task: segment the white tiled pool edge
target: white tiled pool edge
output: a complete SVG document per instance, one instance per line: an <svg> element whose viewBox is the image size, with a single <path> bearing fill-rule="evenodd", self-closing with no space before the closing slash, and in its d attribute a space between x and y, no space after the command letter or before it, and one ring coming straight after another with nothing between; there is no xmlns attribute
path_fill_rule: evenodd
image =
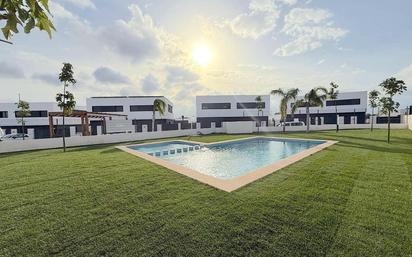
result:
<svg viewBox="0 0 412 257"><path fill-rule="evenodd" d="M189 177L198 181L227 192L231 192L237 189L277 171L315 153L316 153L338 142L336 141L325 141L325 143L309 148L287 158L280 160L273 164L269 165L235 178L227 180L219 179L199 172L150 155L128 148L128 146L117 146L116 148L154 163ZM194 141L178 140L170 140L172 141L189 142L187 143L206 145L251 139L256 137L248 137L250 138L245 138L207 143L203 143ZM291 139L313 141L324 141L322 140L318 140L298 138L285 138L267 137L265 138L286 139ZM160 142L149 142L151 143L139 144L140 145L152 144ZM169 141L160 141L164 143Z"/></svg>

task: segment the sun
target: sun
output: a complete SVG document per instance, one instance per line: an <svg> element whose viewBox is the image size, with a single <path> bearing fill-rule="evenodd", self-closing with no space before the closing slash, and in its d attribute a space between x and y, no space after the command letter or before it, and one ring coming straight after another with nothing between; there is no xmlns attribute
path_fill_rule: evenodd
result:
<svg viewBox="0 0 412 257"><path fill-rule="evenodd" d="M213 58L213 53L211 49L205 44L199 44L195 46L192 51L192 57L195 62L199 65L205 67L209 65Z"/></svg>

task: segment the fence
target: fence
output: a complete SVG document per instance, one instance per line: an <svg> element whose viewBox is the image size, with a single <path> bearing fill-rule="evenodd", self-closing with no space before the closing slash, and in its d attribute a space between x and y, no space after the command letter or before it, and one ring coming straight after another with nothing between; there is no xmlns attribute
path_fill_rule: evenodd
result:
<svg viewBox="0 0 412 257"><path fill-rule="evenodd" d="M180 126L175 130L162 131L162 126L158 124L157 131L153 132L147 132L147 127L141 132L106 135L86 136L74 136L66 138L66 144L68 147L127 142L153 139L168 138L186 136L194 136L200 134L225 133L230 134L251 133L259 131L264 133L267 132L280 132L284 129L281 127L267 126L264 124L258 128L253 121L247 121L243 122L231 122L223 123L221 127L217 127L213 122L210 128L200 128L200 123L196 124L195 128L183 128ZM62 146L62 138L48 138L46 139L5 141L0 142L0 153L13 152L32 150L58 148ZM371 124L340 124L340 130L351 129L369 129ZM310 131L333 130L337 127L334 125L310 125ZM391 125L392 129L412 129L412 116L408 116L408 123ZM287 132L294 132L305 131L307 127L301 126L291 126L285 128ZM387 124L375 124L374 128L387 129Z"/></svg>

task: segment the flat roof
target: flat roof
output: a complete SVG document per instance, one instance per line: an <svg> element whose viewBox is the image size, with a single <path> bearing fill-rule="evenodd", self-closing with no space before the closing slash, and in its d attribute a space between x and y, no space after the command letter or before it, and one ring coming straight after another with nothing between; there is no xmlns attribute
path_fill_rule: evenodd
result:
<svg viewBox="0 0 412 257"><path fill-rule="evenodd" d="M89 97L92 98L159 98L163 97L166 98L163 96L96 96L94 97Z"/></svg>

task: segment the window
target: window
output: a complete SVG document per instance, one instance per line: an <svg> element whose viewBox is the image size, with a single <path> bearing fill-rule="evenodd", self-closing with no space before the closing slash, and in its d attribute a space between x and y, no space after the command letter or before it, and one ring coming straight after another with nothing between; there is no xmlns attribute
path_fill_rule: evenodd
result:
<svg viewBox="0 0 412 257"><path fill-rule="evenodd" d="M231 103L202 103L202 108L203 110L212 109L231 109Z"/></svg>
<svg viewBox="0 0 412 257"><path fill-rule="evenodd" d="M48 113L47 110L33 110L35 111L30 111L30 114L26 117L29 118L35 118L44 117L48 117ZM22 117L19 115L19 111L16 111L15 113L15 117L18 118Z"/></svg>
<svg viewBox="0 0 412 257"><path fill-rule="evenodd" d="M123 112L123 106L92 106L92 111L95 112Z"/></svg>
<svg viewBox="0 0 412 257"><path fill-rule="evenodd" d="M242 103L237 103L237 109L259 109L257 108L258 106L258 102L244 102ZM265 102L261 102L261 108L264 109L265 107Z"/></svg>
<svg viewBox="0 0 412 257"><path fill-rule="evenodd" d="M360 105L360 99L345 99L343 100L330 100L326 101L326 106L335 106L335 102L336 102L336 106L353 105Z"/></svg>
<svg viewBox="0 0 412 257"><path fill-rule="evenodd" d="M130 112L136 112L151 111L152 113L153 109L153 105L131 105L130 108Z"/></svg>
<svg viewBox="0 0 412 257"><path fill-rule="evenodd" d="M173 106L172 106L168 104L168 111L169 113L173 113Z"/></svg>
<svg viewBox="0 0 412 257"><path fill-rule="evenodd" d="M305 108L306 106L306 104L304 103L301 104L296 107L299 108ZM312 104L308 107L319 107L319 106ZM294 108L293 107L295 103L291 103L290 106L290 108Z"/></svg>
<svg viewBox="0 0 412 257"><path fill-rule="evenodd" d="M0 118L8 118L8 112L6 111L0 111Z"/></svg>

